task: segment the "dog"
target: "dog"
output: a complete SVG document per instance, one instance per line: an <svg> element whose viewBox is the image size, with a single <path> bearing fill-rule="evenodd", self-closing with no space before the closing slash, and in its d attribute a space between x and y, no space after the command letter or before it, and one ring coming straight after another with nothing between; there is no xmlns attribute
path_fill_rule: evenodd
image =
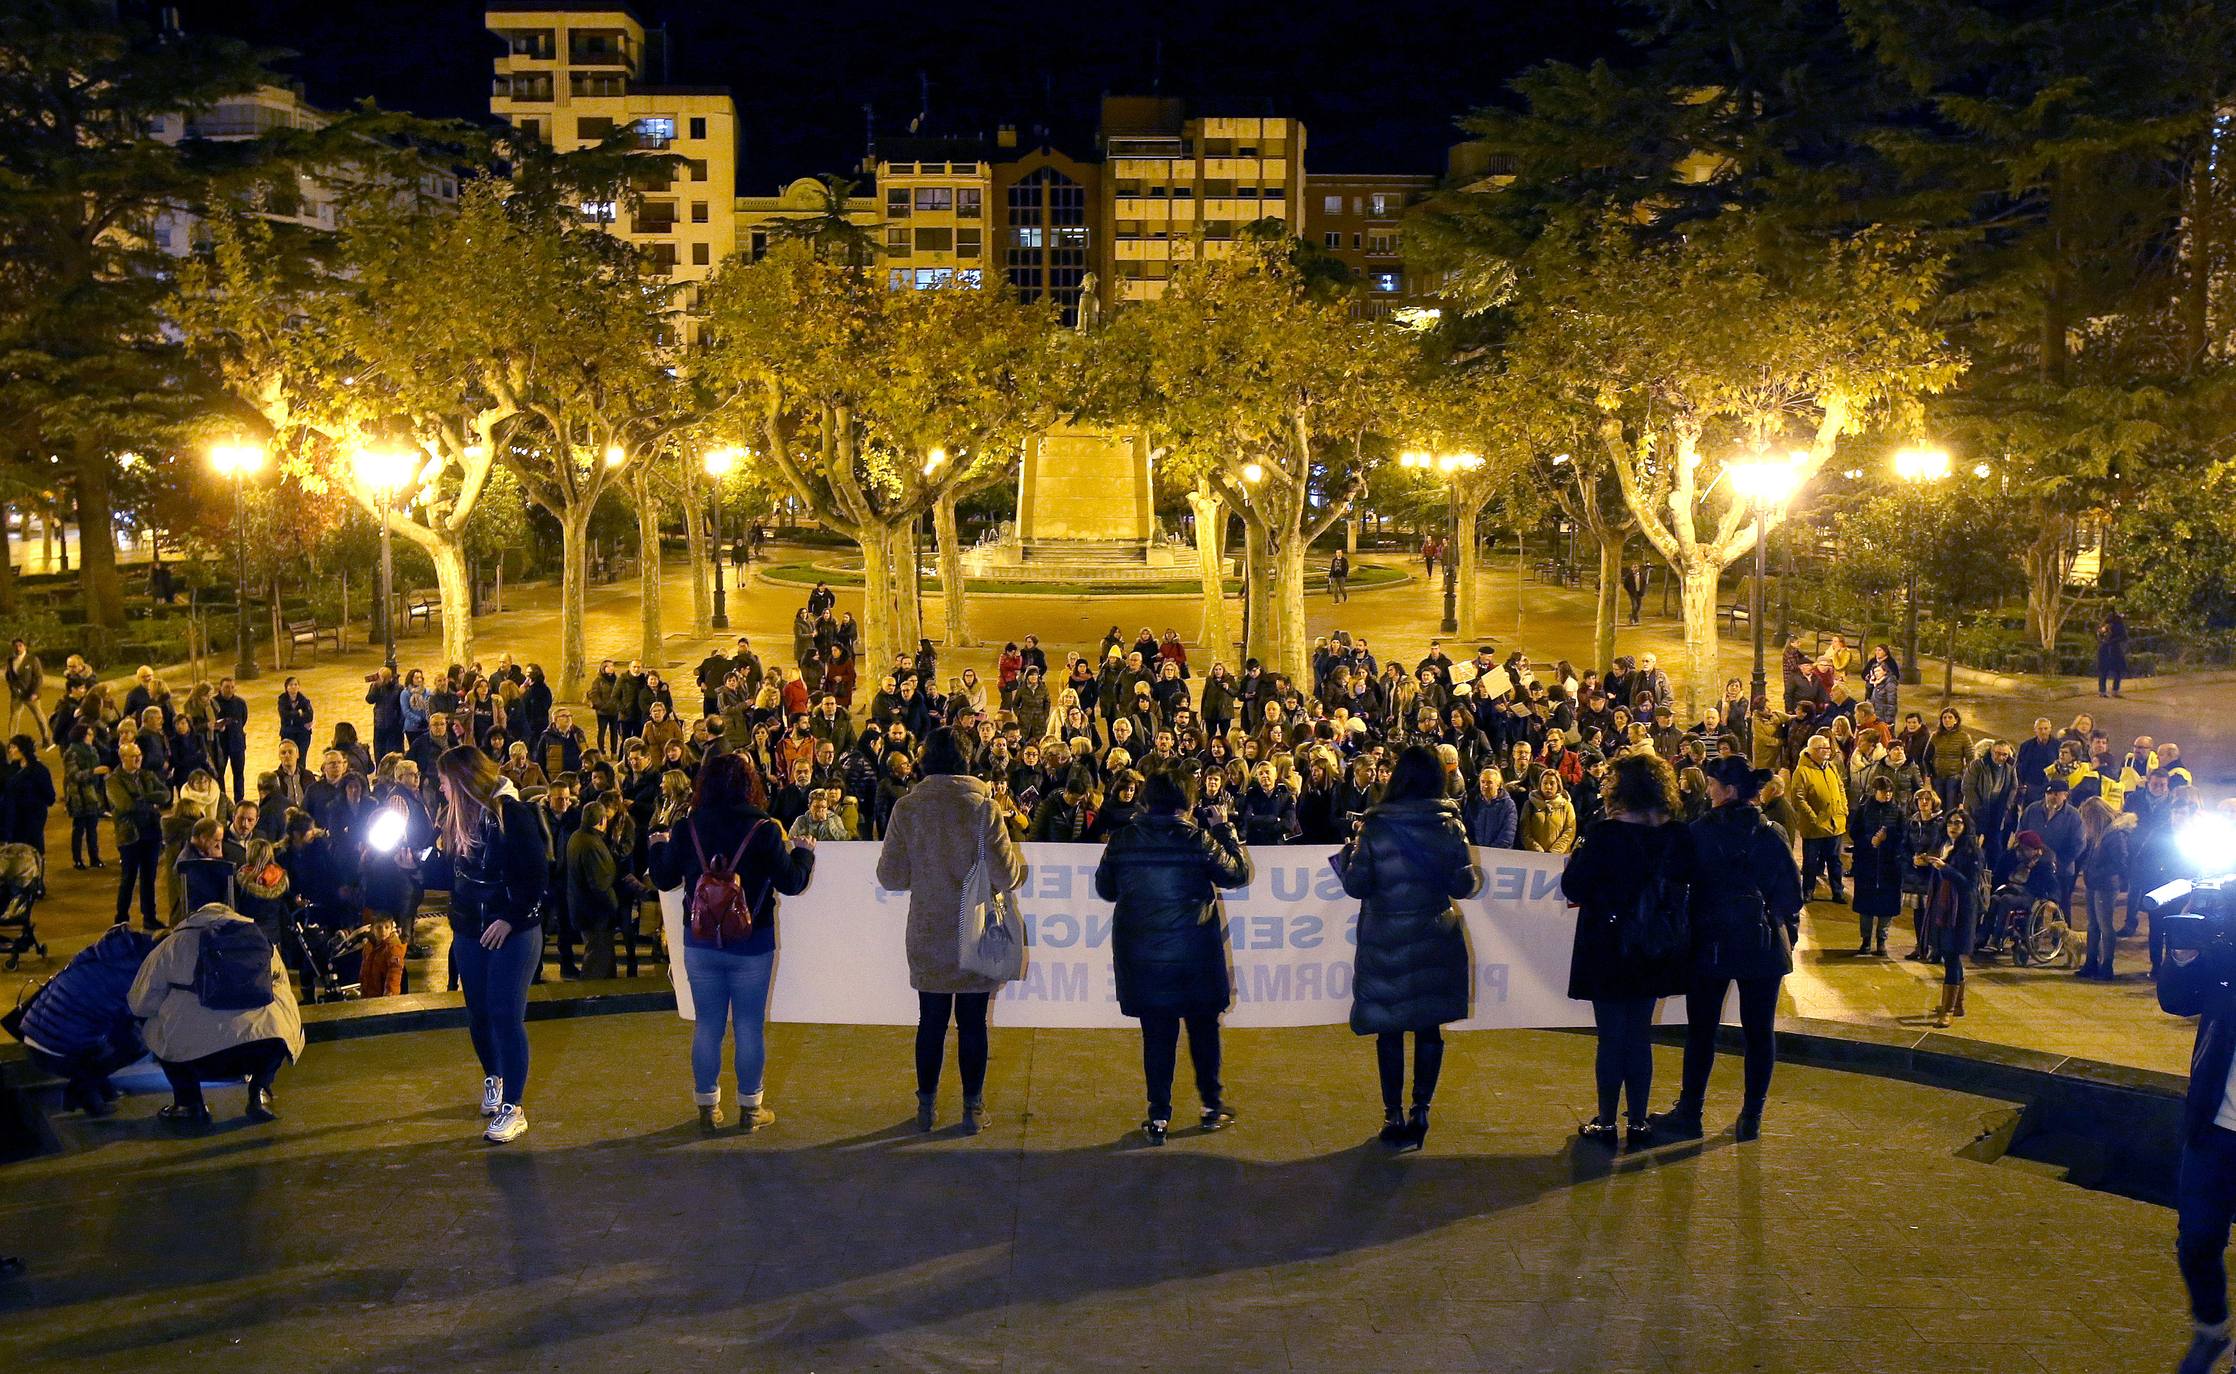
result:
<svg viewBox="0 0 2236 1374"><path fill-rule="evenodd" d="M2036 904L2034 914L2036 928L2041 935L2062 937L2056 957L2044 962L2041 966L2071 970L2083 967L2087 959L2088 937L2084 930L2076 930L2067 922L2063 911L2054 902L2042 901Z"/></svg>

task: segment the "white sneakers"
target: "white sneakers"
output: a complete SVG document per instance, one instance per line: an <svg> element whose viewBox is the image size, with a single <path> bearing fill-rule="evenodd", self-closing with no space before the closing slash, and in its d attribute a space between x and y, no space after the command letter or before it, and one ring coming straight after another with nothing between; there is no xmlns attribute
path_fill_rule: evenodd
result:
<svg viewBox="0 0 2236 1374"><path fill-rule="evenodd" d="M500 1108L485 1133L485 1139L494 1144L504 1144L515 1140L527 1130L527 1122L522 1108L512 1104L504 1104Z"/></svg>
<svg viewBox="0 0 2236 1374"><path fill-rule="evenodd" d="M481 1102L481 1114L485 1117L493 1117L497 1115L502 1105L502 1079L495 1077L485 1077Z"/></svg>

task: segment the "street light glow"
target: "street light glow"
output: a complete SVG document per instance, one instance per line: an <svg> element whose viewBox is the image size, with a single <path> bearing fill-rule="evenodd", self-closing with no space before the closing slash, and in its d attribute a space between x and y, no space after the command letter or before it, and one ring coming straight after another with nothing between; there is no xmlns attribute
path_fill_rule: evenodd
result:
<svg viewBox="0 0 2236 1374"><path fill-rule="evenodd" d="M947 451L942 447L935 446L929 452L924 463L923 472L927 477L933 474L948 461Z"/></svg>
<svg viewBox="0 0 2236 1374"><path fill-rule="evenodd" d="M626 460L625 450L618 444L608 446L604 454L604 463L607 468L619 468Z"/></svg>
<svg viewBox="0 0 2236 1374"><path fill-rule="evenodd" d="M418 467L414 456L404 449L385 447L368 447L355 450L350 457L359 484L369 490L390 494L401 491Z"/></svg>
<svg viewBox="0 0 2236 1374"><path fill-rule="evenodd" d="M1984 479L1990 476L1991 470L1989 463L1983 462L1976 465L1972 471L1976 478Z"/></svg>
<svg viewBox="0 0 2236 1374"><path fill-rule="evenodd" d="M1254 485L1263 481L1265 474L1265 470L1261 463L1253 461L1245 464L1242 470L1242 474L1245 482Z"/></svg>
<svg viewBox="0 0 2236 1374"><path fill-rule="evenodd" d="M703 469L708 476L718 480L726 476L736 467L739 457L739 451L733 447L721 447L707 451L703 456L702 462Z"/></svg>
<svg viewBox="0 0 2236 1374"><path fill-rule="evenodd" d="M1801 465L1789 459L1747 457L1729 460L1724 468L1736 493L1761 509L1781 508L1799 488L1802 478Z"/></svg>
<svg viewBox="0 0 2236 1374"><path fill-rule="evenodd" d="M209 458L214 469L221 475L245 477L262 470L266 456L264 448L259 444L244 440L229 440L213 444L209 451Z"/></svg>
<svg viewBox="0 0 2236 1374"><path fill-rule="evenodd" d="M1909 447L1897 451L1893 460L1896 474L1903 480L1915 483L1938 481L1946 478L1951 473L1952 461L1948 451L1935 447Z"/></svg>

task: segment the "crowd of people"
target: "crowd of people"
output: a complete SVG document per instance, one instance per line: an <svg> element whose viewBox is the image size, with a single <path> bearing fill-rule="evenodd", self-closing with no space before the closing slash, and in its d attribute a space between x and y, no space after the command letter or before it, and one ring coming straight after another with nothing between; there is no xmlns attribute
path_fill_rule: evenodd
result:
<svg viewBox="0 0 2236 1374"><path fill-rule="evenodd" d="M1362 902L1353 1029L1376 1036L1388 1141L1419 1147L1442 1061L1441 1027L1467 1015L1467 955L1451 903L1473 889L1473 849L1512 848L1569 856L1564 888L1579 913L1570 995L1593 1003L1602 1032L1593 1140L1697 1134L1719 1008L1736 983L1747 1052L1741 1134L1759 1130L1778 980L1789 970L1803 903L1819 890L1856 912L1859 956L1880 956L1908 897L1918 957L1943 964L1938 1020L1961 1015L1965 963L1996 957L2014 904L2086 902L2090 976L2111 977L2117 940L2140 916L2138 896L2181 867L2171 836L2196 796L2177 745L2144 738L2119 751L2087 715L2013 743L1974 734L1955 711L1899 711L1900 671L1888 649L1787 646L1779 707L1730 681L1700 718L1680 721L1673 683L1652 654L1619 657L1604 670L1536 666L1518 651L1383 661L1364 638L1337 632L1315 643L1303 681L1256 662L1195 664L1176 631L1121 633L1054 661L1034 636L1003 646L989 680L967 667L943 677L935 645L859 673L859 630L819 585L794 617L790 662L765 662L745 636L674 684L643 663L600 663L577 716L530 663L374 672L365 683L371 740L346 719L328 727L293 677L275 696L280 738L269 768L247 771L248 704L230 678L177 694L144 667L120 702L75 658L52 716L76 867L102 868L104 820L117 864L116 928L84 955L136 1021L179 999L192 978L136 990L160 950L242 944L241 971L271 965L231 1042L138 1038L168 1063L240 1069L257 1113L273 1112L272 1075L300 1049L289 978L311 985L303 925L362 932L364 996L394 992L424 893L448 892L451 980L465 991L493 1141L525 1130L525 995L555 945L558 977L610 977L624 953L633 973L645 898L680 888L692 912L677 959L698 1007L692 1091L708 1125L727 1121L718 1085L727 1043L744 1127L766 1125L764 1038L778 900L810 882L817 841L880 841L880 881L912 893L910 968L920 998L919 1119L930 1128L948 1029L954 1029L968 1130L982 1126L989 976L957 966L953 913L975 856L1014 882L1021 840L1105 843L1099 890L1117 904L1119 1003L1143 1022L1149 1134L1162 1140L1180 1032L1187 1031L1207 1127L1234 1119L1219 1082L1217 1018L1231 996L1212 913L1217 891L1247 881L1249 845L1333 846L1344 891ZM70 1081L73 1105L104 1111L106 1075L137 1038L91 1014L33 1037ZM40 847L55 792L33 738L11 739L0 840ZM1659 997L1692 1002L1684 1085L1674 1109L1649 1120L1647 1032ZM205 1112L178 1078L177 1117Z"/></svg>

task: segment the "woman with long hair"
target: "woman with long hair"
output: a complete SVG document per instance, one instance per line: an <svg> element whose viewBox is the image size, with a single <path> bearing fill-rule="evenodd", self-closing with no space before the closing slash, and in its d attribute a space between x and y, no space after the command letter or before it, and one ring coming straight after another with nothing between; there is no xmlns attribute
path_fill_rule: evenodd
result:
<svg viewBox="0 0 2236 1374"><path fill-rule="evenodd" d="M886 823L876 876L885 890L910 893L906 943L911 985L920 999L915 1051L918 1130L929 1132L936 1123L937 1093L949 1024L956 1027L956 1056L964 1094L962 1130L977 1135L987 1124L984 1089L988 1052L987 1013L998 980L961 967L957 920L965 882L982 852L987 856L991 891L1015 891L1027 873L1023 855L1000 817L987 784L969 775L966 752L954 732L940 727L928 737L923 757L924 780L896 800Z"/></svg>
<svg viewBox="0 0 2236 1374"><path fill-rule="evenodd" d="M1470 964L1463 923L1454 901L1474 895L1482 882L1455 806L1445 795L1443 763L1434 749L1414 744L1400 753L1383 798L1364 818L1358 831L1331 860L1347 895L1361 900L1350 1025L1355 1034L1376 1036L1377 1065L1385 1117L1380 1140L1401 1150L1418 1150L1424 1141L1443 1056L1442 1026L1469 1014ZM1414 1062L1410 1113L1404 1109L1405 1036L1413 1035Z"/></svg>
<svg viewBox="0 0 2236 1374"><path fill-rule="evenodd" d="M543 829L531 808L481 749L459 744L440 756L436 769L444 805L441 839L452 869L452 961L465 998L471 1040L483 1073L482 1113L490 1119L484 1138L499 1145L517 1139L528 1127L521 1105L530 1067L524 1008L528 989L541 963L548 856Z"/></svg>
<svg viewBox="0 0 2236 1374"><path fill-rule="evenodd" d="M1948 1027L1952 1015L1963 1016L1964 960L1971 953L1976 937L1984 850L1969 812L1959 808L1947 814L1943 844L1937 852L1920 856L1933 875L1929 882L1926 907L1933 949L1945 969L1940 1000L1931 1017L1933 1026Z"/></svg>
<svg viewBox="0 0 2236 1374"><path fill-rule="evenodd" d="M1563 895L1579 909L1567 996L1592 1003L1599 1035L1595 1066L1598 1113L1580 1128L1585 1139L1612 1146L1618 1139L1617 1107L1628 1105L1629 1145L1645 1145L1653 1136L1648 1116L1652 1071L1650 1032L1657 1000L1684 990L1689 940L1687 905L1696 867L1691 834L1674 820L1680 809L1671 765L1651 752L1633 752L1612 760L1602 784L1603 817L1586 830L1562 874Z"/></svg>
<svg viewBox="0 0 2236 1374"><path fill-rule="evenodd" d="M682 955L696 1017L691 1057L695 1103L703 1128L724 1124L719 1081L725 1037L734 1031L733 1065L739 1096L739 1129L748 1133L774 1122L774 1113L764 1105L766 1056L765 1025L775 957L776 896L803 892L812 876L814 840L793 838L750 797L750 778L739 754L721 754L706 760L688 810L664 802L670 825L649 835L651 870L656 887L682 888L688 910L702 875L713 869L734 876L744 907L744 929L703 931L687 920ZM663 790L683 775L673 771L663 778Z"/></svg>

